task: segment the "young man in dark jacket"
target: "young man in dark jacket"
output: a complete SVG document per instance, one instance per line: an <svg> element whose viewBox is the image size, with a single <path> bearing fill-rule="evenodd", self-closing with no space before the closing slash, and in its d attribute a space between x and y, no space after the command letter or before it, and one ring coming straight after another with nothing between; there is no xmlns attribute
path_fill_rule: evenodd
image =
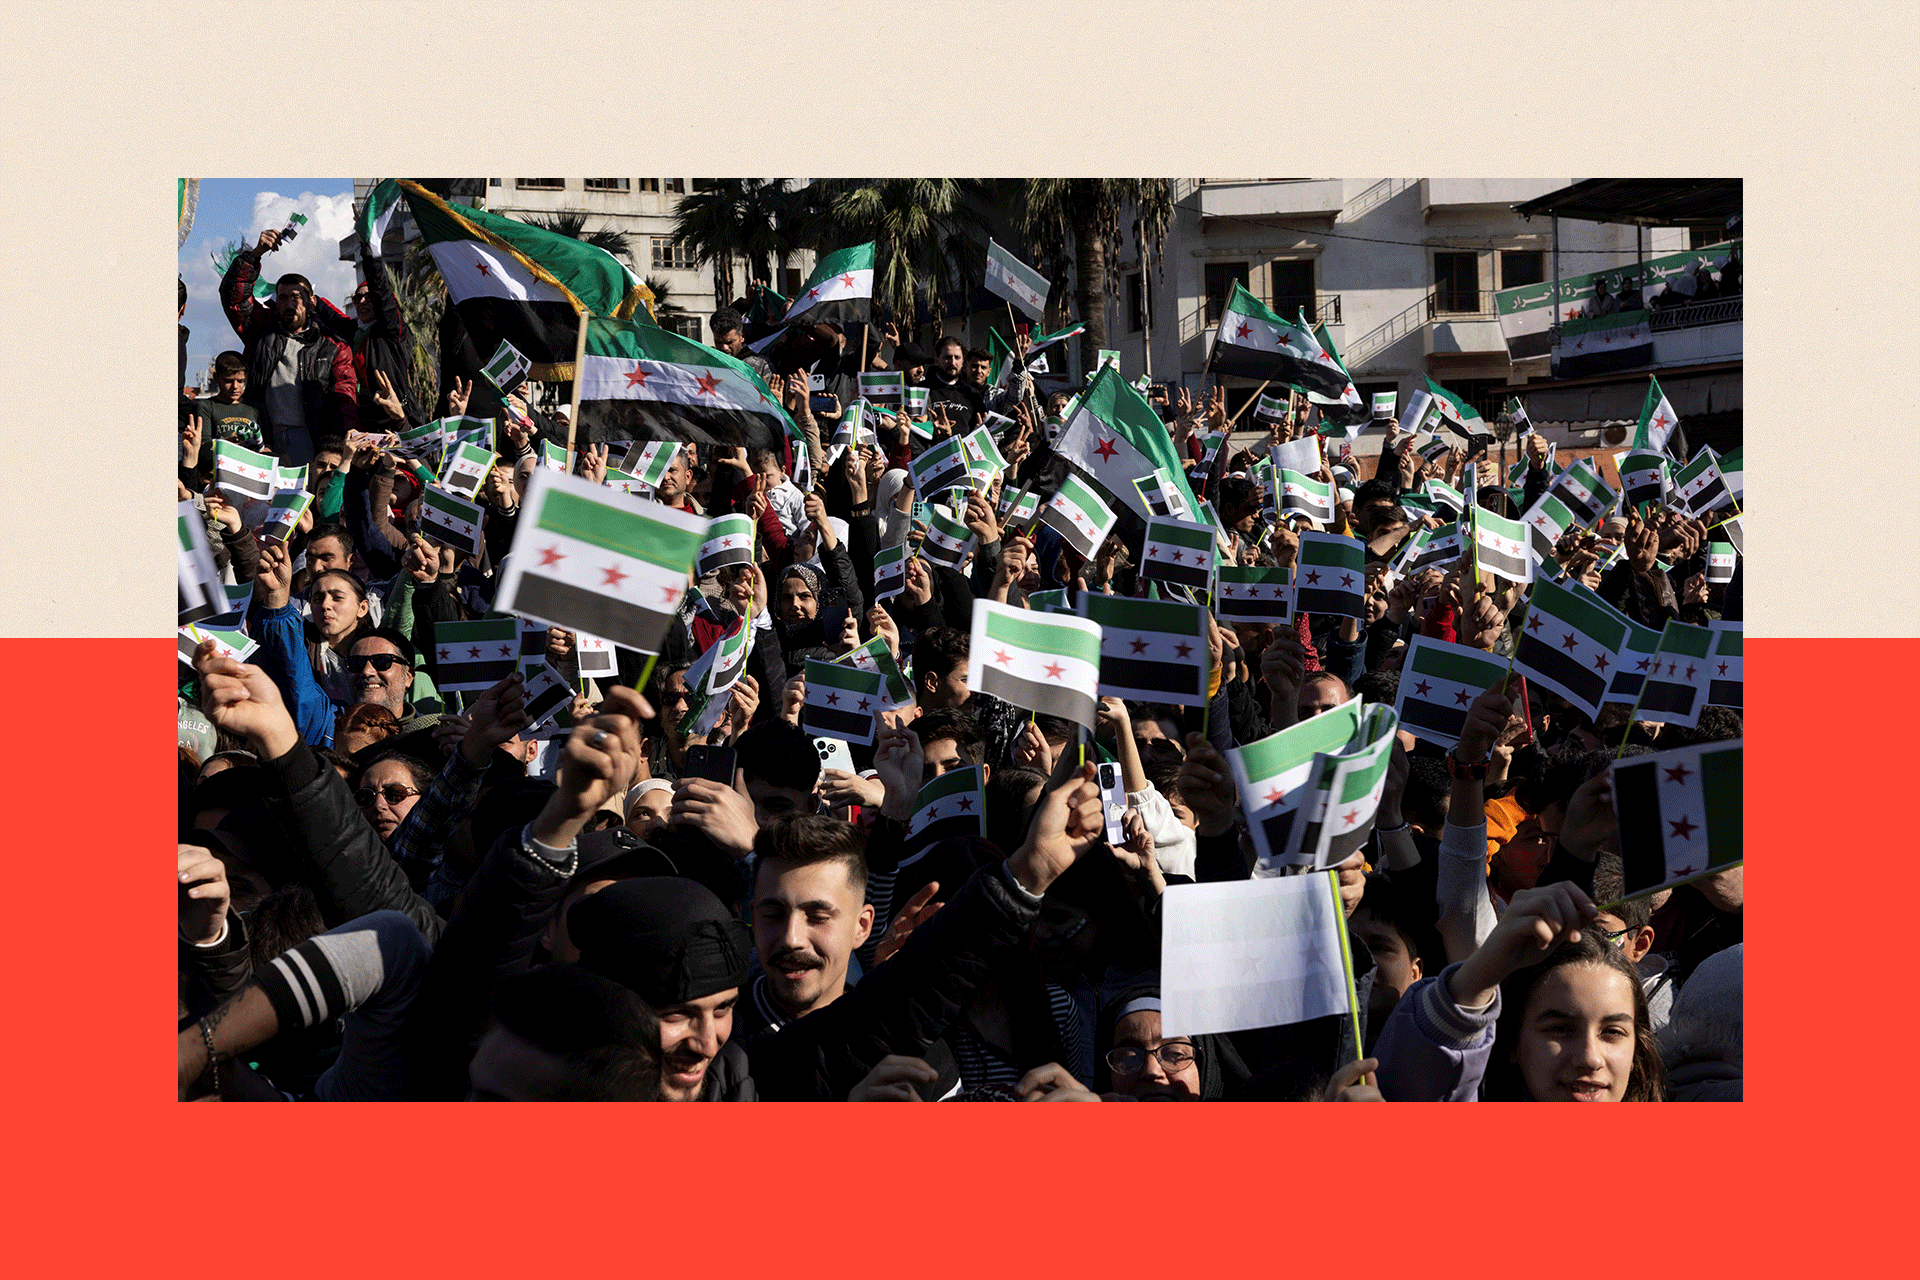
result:
<svg viewBox="0 0 1920 1280"><path fill-rule="evenodd" d="M419 426L430 419L417 402L413 389L412 341L386 267L363 241L360 252L361 279L352 296L352 318L320 299L316 319L327 333L351 347L358 390L357 403L362 419L372 426L387 418L374 399L380 387L378 376L383 374L400 399L407 426ZM398 430L401 424L393 423L390 428Z"/></svg>
<svg viewBox="0 0 1920 1280"><path fill-rule="evenodd" d="M260 410L268 422L270 437L281 460L294 466L311 462L314 442L325 437L343 437L360 426L352 348L323 331L317 320L317 302L309 281L292 273L277 281L275 304L269 308L251 297L263 254L278 248L279 232L266 230L256 245L237 254L220 283L222 308L243 344L247 368L245 402Z"/></svg>

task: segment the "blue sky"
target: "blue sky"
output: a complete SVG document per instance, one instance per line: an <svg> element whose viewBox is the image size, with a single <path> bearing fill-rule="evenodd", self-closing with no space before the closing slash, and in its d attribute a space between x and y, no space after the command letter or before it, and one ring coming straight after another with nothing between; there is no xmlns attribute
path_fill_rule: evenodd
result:
<svg viewBox="0 0 1920 1280"><path fill-rule="evenodd" d="M338 261L339 243L352 229L352 179L293 178L266 180L201 179L195 219L186 244L178 250L179 272L189 290L188 308L181 322L189 326L189 380L199 379L215 353L241 347L219 306L211 253L242 236L251 245L263 229L284 227L292 211L310 218L291 245L266 256L261 270L271 279L292 271L307 277L320 295L343 305L357 279L352 263Z"/></svg>

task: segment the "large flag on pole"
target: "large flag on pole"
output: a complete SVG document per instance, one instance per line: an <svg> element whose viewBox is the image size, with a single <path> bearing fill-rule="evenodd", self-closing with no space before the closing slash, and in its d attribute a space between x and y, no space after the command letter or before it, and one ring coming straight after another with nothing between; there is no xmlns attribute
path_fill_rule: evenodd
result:
<svg viewBox="0 0 1920 1280"><path fill-rule="evenodd" d="M1363 432L1372 417L1368 401L1359 392L1326 324L1322 322L1313 328L1315 339L1349 381L1339 397L1330 397L1315 391L1307 391L1308 402L1320 408L1322 426L1343 426L1347 438L1351 439ZM1307 326L1303 310L1300 321L1301 327Z"/></svg>
<svg viewBox="0 0 1920 1280"><path fill-rule="evenodd" d="M1143 600L1084 591L1078 601L1078 615L1101 626L1102 639L1098 692L1103 696L1196 706L1205 705L1208 682L1208 641L1207 612L1201 605L1178 602Z"/></svg>
<svg viewBox="0 0 1920 1280"><path fill-rule="evenodd" d="M394 179L386 179L379 182L370 190L355 220L355 229L369 254L378 256L386 232L400 205L402 194L399 184Z"/></svg>
<svg viewBox="0 0 1920 1280"><path fill-rule="evenodd" d="M1114 369L1102 367L1067 417L1055 447L1056 451L1144 521L1155 515L1133 482L1160 471L1178 492L1190 511L1198 509L1198 502L1185 477L1181 458L1175 453L1166 425L1141 394Z"/></svg>
<svg viewBox="0 0 1920 1280"><path fill-rule="evenodd" d="M1611 766L1613 798L1627 895L1631 898L1740 865L1743 860L1743 741L1704 744L1618 760Z"/></svg>
<svg viewBox="0 0 1920 1280"><path fill-rule="evenodd" d="M1597 717L1606 697L1613 670L1627 634L1627 627L1609 610L1599 607L1570 588L1541 577L1532 587L1526 619L1514 657L1514 669L1572 702L1591 718Z"/></svg>
<svg viewBox="0 0 1920 1280"><path fill-rule="evenodd" d="M639 652L658 653L708 528L706 519L655 503L636 503L586 479L541 468L531 476L496 600L498 609L571 630L583 630Z"/></svg>
<svg viewBox="0 0 1920 1280"><path fill-rule="evenodd" d="M782 320L787 324L803 322L835 325L867 321L871 314L876 256L875 243L869 242L840 250L821 259Z"/></svg>
<svg viewBox="0 0 1920 1280"><path fill-rule="evenodd" d="M1022 709L1057 716L1091 729L1096 721L1102 638L1099 624L1058 614L1039 615L983 599L975 599L966 682L970 690L991 695Z"/></svg>
<svg viewBox="0 0 1920 1280"><path fill-rule="evenodd" d="M595 317L589 321L579 386L580 410L575 439L591 443L622 439L686 441L773 448L796 431L779 398L746 364L718 350L648 323Z"/></svg>
<svg viewBox="0 0 1920 1280"><path fill-rule="evenodd" d="M619 318L650 318L651 292L608 252L583 241L483 210L451 205L412 181L398 181L423 239L478 350L493 350L504 339L531 361L530 377L546 382L571 380L580 314Z"/></svg>
<svg viewBox="0 0 1920 1280"><path fill-rule="evenodd" d="M1237 282L1228 301L1208 359L1208 367L1217 374L1278 382L1341 401L1351 380L1331 354L1324 350L1308 330L1279 316Z"/></svg>
<svg viewBox="0 0 1920 1280"><path fill-rule="evenodd" d="M985 282L986 289L1008 301L1036 323L1043 319L1049 284L1045 276L1024 264L1008 250L990 239Z"/></svg>

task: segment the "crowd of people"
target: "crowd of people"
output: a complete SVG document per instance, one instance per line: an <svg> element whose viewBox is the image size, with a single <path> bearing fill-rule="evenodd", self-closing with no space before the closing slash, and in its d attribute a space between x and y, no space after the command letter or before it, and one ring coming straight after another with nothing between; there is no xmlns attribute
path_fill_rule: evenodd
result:
<svg viewBox="0 0 1920 1280"><path fill-rule="evenodd" d="M1526 436L1517 497L1485 456L1422 456L1391 426L1378 460L1327 456L1320 475L1340 493L1331 525L1271 517L1251 472L1262 455L1311 431L1302 413L1209 454L1203 441L1230 428L1225 393L1153 392L1152 406L1231 545L1222 563L1292 566L1303 529L1348 533L1366 543L1367 617L1209 623L1206 707L1105 699L1085 752L1075 726L967 687L975 600L1022 606L1037 591L1146 595L1137 524L1084 557L1048 526L1006 520L1004 496L1053 491L1070 464L1055 449L1067 400L948 335L921 346L887 323L777 327L752 295L711 316L711 345L745 362L783 403L813 464L797 486L795 450L686 440L650 499L693 516L751 516L757 557L696 581L656 656L618 650L615 674L584 675L575 635L548 627L540 655L580 691L556 719L534 720L519 670L482 691L446 694L436 628L488 616L542 445L574 443L577 472L606 483L613 441L569 434L566 413L489 385L451 307L438 335L437 401L423 403L413 335L376 261L342 311L296 275L278 278L271 306L253 297L273 231L228 269L220 299L238 340L180 405L180 499L196 506L256 648L244 662L205 642L180 666L179 1091L184 1100L1692 1100L1741 1096L1741 871L1626 901L1606 768L1615 755L1740 737L1739 713L1711 706L1695 728L1635 721L1624 704L1591 717L1546 691L1501 681L1479 695L1451 749L1402 731L1369 842L1338 868L1358 1011L1231 1034L1162 1035L1159 920L1169 887L1249 878L1255 857L1226 753L1353 699L1392 705L1408 643L1421 635L1510 655L1519 593L1460 564L1394 577L1388 563L1433 517L1400 501L1439 477L1510 517L1532 505L1552 475L1545 438ZM1704 524L1657 508L1569 531L1554 550L1559 567L1643 626L1740 618L1739 583L1709 582ZM960 512L974 547L958 568L913 557L901 592L879 598L875 557L926 532L908 464L922 450L986 424L1008 466ZM430 476L394 444L398 431L457 416L497 417L498 461L480 489L484 546L470 556L422 535L419 506ZM834 768L802 725L808 659L835 659L878 637L907 677L913 697ZM284 539L262 537L215 481L218 440L304 465L313 503ZM904 853L922 786L971 766L984 780L984 832ZM711 733L686 733L689 668L743 618L753 634L747 667ZM926 397L866 416L875 435L822 466L863 371L897 371ZM1117 765L1127 799L1120 840L1110 840L1097 763Z"/></svg>

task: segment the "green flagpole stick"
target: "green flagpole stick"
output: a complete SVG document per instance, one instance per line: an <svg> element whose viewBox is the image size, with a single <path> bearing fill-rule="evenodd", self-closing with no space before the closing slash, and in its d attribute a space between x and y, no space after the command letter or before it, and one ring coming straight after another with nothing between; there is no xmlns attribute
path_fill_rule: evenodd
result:
<svg viewBox="0 0 1920 1280"><path fill-rule="evenodd" d="M1635 722L1634 718L1643 697L1645 684L1649 677L1643 677L1641 688L1637 695L1628 717L1619 746L1616 751L1615 760L1621 758ZM1656 656L1659 648L1656 647Z"/></svg>
<svg viewBox="0 0 1920 1280"><path fill-rule="evenodd" d="M648 654L647 659L636 682L636 691L644 694L644 689L649 679L658 657L658 654Z"/></svg>
<svg viewBox="0 0 1920 1280"><path fill-rule="evenodd" d="M1365 1058L1364 1039L1359 1020L1359 1008L1356 985L1353 974L1353 960L1346 924L1345 908L1339 893L1338 872L1330 869L1326 872L1332 894L1343 963L1343 972L1349 1004L1350 1023L1354 1036L1357 1062Z"/></svg>

